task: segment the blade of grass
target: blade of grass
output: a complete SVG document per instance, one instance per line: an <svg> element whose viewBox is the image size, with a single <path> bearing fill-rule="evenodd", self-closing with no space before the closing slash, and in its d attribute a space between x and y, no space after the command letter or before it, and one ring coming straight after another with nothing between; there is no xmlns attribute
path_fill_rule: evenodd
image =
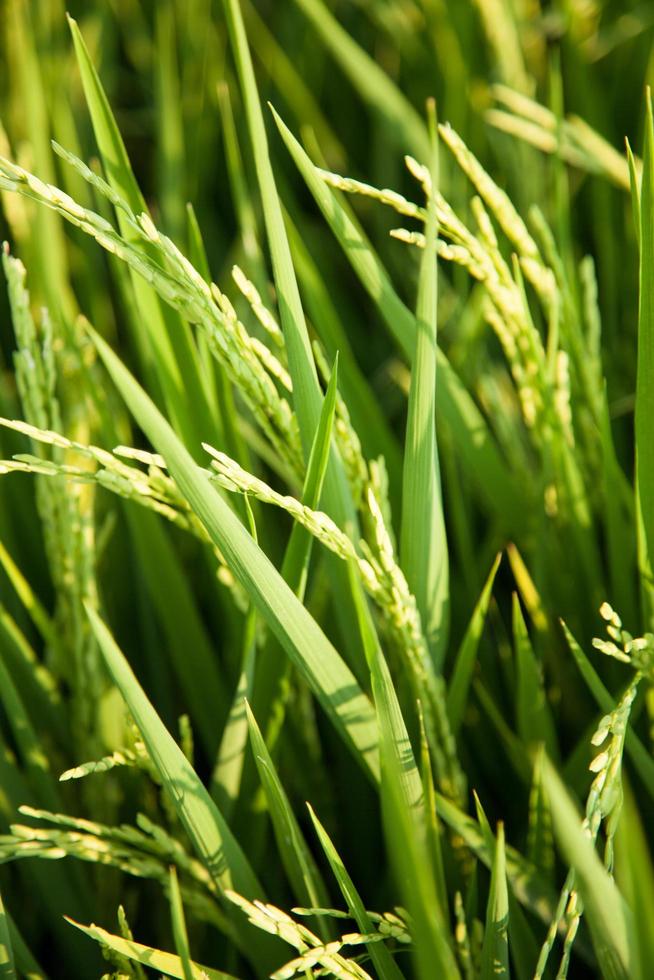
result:
<svg viewBox="0 0 654 980"><path fill-rule="evenodd" d="M654 932L651 928L649 910L654 907L654 868L650 848L635 797L630 787L625 785L624 804L616 835L616 879L633 913L636 939L640 949L640 961L645 964L654 962Z"/></svg>
<svg viewBox="0 0 654 980"><path fill-rule="evenodd" d="M610 594L615 607L619 608L625 621L635 621L637 617L637 604L632 578L635 566L636 542L633 499L631 484L626 480L617 457L611 426L606 386L603 391L600 424L602 451L603 479L605 484L604 501L607 544L607 563L609 567ZM617 493L616 486L625 485L625 494Z"/></svg>
<svg viewBox="0 0 654 980"><path fill-rule="evenodd" d="M56 633L54 625L50 616L27 580L12 558L4 544L0 540L0 564L29 615L41 636L48 645L56 645Z"/></svg>
<svg viewBox="0 0 654 980"><path fill-rule="evenodd" d="M94 925L85 926L67 917L69 924L80 930L103 947L109 949L130 960L151 968L165 975L185 980L184 968L180 957L112 934L98 926ZM209 980L235 980L230 975L208 967L193 963L192 967L195 972L191 975L197 980L201 980L204 974Z"/></svg>
<svg viewBox="0 0 654 980"><path fill-rule="evenodd" d="M53 777L48 756L9 671L2 657L0 657L0 699L9 725L15 739L22 762L36 796L46 808L57 810L61 808L61 801L56 780Z"/></svg>
<svg viewBox="0 0 654 980"><path fill-rule="evenodd" d="M327 893L319 871L308 847L300 827L294 815L271 756L247 701L245 705L251 746L265 795L279 853L296 900L300 905L312 908L322 908L328 905Z"/></svg>
<svg viewBox="0 0 654 980"><path fill-rule="evenodd" d="M534 627L542 634L546 634L548 630L548 623L541 597L520 552L513 543L509 543L506 550L512 573L515 579L519 594L528 612Z"/></svg>
<svg viewBox="0 0 654 980"><path fill-rule="evenodd" d="M635 415L636 471L636 490L642 533L639 542L641 573L647 580L646 584L651 588L651 574L654 557L654 455L651 450L654 439L654 286L651 273L654 263L654 123L651 94L648 90L646 105L645 143L640 201L639 303L638 330L638 352ZM646 615L651 618L652 610L646 609Z"/></svg>
<svg viewBox="0 0 654 980"><path fill-rule="evenodd" d="M538 959L539 947L530 920L510 890L508 896L509 922L509 951L517 980L533 980L533 968Z"/></svg>
<svg viewBox="0 0 654 980"><path fill-rule="evenodd" d="M338 388L339 368L339 355L337 351L328 386L325 394L317 427L313 438L302 495L303 504L311 508L318 507L329 462ZM313 543L313 536L296 522L293 527L283 559L281 572L284 579L301 598L304 594Z"/></svg>
<svg viewBox="0 0 654 980"><path fill-rule="evenodd" d="M23 116L27 125L27 135L32 151L35 166L47 182L54 182L54 160L49 140L50 124L48 117L47 90L37 47L37 34L35 30L36 12L28 5L14 0L6 5L3 20L14 48L14 65L18 72ZM32 255L45 296L46 301L53 315L60 315L65 323L69 324L76 312L75 303L69 284L68 258L61 218L40 208L34 215L35 233L29 245L34 244Z"/></svg>
<svg viewBox="0 0 654 980"><path fill-rule="evenodd" d="M0 895L0 977L3 980L17 980L17 975L15 969L14 957L10 933L10 927L8 917L5 911L1 893Z"/></svg>
<svg viewBox="0 0 654 980"><path fill-rule="evenodd" d="M483 631L494 582L501 559L501 554L498 554L493 564L476 605L456 656L447 692L447 709L453 733L457 733L462 723L474 670L479 645Z"/></svg>
<svg viewBox="0 0 654 980"><path fill-rule="evenodd" d="M21 694L22 699L30 705L33 712L57 739L61 745L67 740L67 728L58 683L52 673L40 660L24 634L2 604L0 604L0 656L5 659L7 667Z"/></svg>
<svg viewBox="0 0 654 980"><path fill-rule="evenodd" d="M455 979L460 976L451 947L446 926L445 911L439 903L438 890L427 842L427 830L422 783L400 706L387 665L374 630L368 605L352 564L350 564L350 582L356 605L366 656L371 674L373 694L380 734L381 783L382 810L387 845L401 893L414 923L414 942L418 973L426 980L436 968L440 977Z"/></svg>
<svg viewBox="0 0 654 980"><path fill-rule="evenodd" d="M513 601L513 632L516 661L516 716L518 733L526 745L544 743L549 756L554 759L558 758L558 747L554 722L550 711L540 667L530 639L518 596L514 592Z"/></svg>
<svg viewBox="0 0 654 980"><path fill-rule="evenodd" d="M319 627L199 468L149 398L113 352L98 335L92 334L95 344L107 369L136 419L155 447L164 457L182 493L205 526L237 579L244 587L288 654L304 675L327 713L366 771L374 777L378 771L376 723L370 702L360 689L351 673Z"/></svg>
<svg viewBox="0 0 654 980"><path fill-rule="evenodd" d="M428 739L425 727L423 711L420 706L420 763L426 823L427 844L430 854L439 903L447 919L449 915L449 902L441 842L442 832L436 806L436 793Z"/></svg>
<svg viewBox="0 0 654 980"><path fill-rule="evenodd" d="M577 887L583 902L597 956L598 965L606 980L635 980L642 975L637 960L637 948L633 941L630 914L614 881L604 867L591 841L582 830L582 823L575 806L559 776L546 756L543 761L543 781L551 806L555 837L566 861L575 871Z"/></svg>
<svg viewBox="0 0 654 980"><path fill-rule="evenodd" d="M256 642L257 614L255 608L249 608L244 631L242 665L232 703L221 739L216 762L211 780L210 793L220 808L227 820L231 818L240 790L245 748L247 741L247 720L244 707L247 698L251 698L256 659Z"/></svg>
<svg viewBox="0 0 654 980"><path fill-rule="evenodd" d="M545 924L549 925L557 903L557 895L551 884L538 870L535 866L513 847L506 845L505 850L507 877L513 893L518 901L540 919ZM488 869L492 867L493 853L484 830L476 820L461 811L457 806L437 792L436 799L439 814L442 819L456 834L460 835L466 845Z"/></svg>
<svg viewBox="0 0 654 980"><path fill-rule="evenodd" d="M554 856L551 815L549 805L543 785L542 774L542 762L545 749L541 743L535 755L529 801L529 820L527 842L527 858L545 874L552 875L554 868Z"/></svg>
<svg viewBox="0 0 654 980"><path fill-rule="evenodd" d="M18 976L22 976L29 980L48 980L46 972L37 961L25 941L8 911L5 911L6 917Z"/></svg>
<svg viewBox="0 0 654 980"><path fill-rule="evenodd" d="M421 779L400 705L386 660L381 649L368 603L352 561L348 566L351 589L354 599L372 684L373 695L381 739L382 735L391 740L387 746L387 752L392 752L397 762L403 804L410 811L422 811L424 805Z"/></svg>
<svg viewBox="0 0 654 980"><path fill-rule="evenodd" d="M273 270L277 301L284 336L292 387L292 396L305 458L308 459L322 404L322 396L278 194L270 159L267 136L239 0L224 0L228 31L243 96ZM356 533L358 519L344 469L335 445L330 449L330 460L325 479L323 507L339 526L351 533ZM357 635L343 567L330 556L327 560L335 598L335 610L341 626L341 633L351 663L358 666L361 656L360 649L353 644L353 638Z"/></svg>
<svg viewBox="0 0 654 980"><path fill-rule="evenodd" d="M181 750L163 724L108 629L92 607L87 605L87 613L111 677L121 693L140 731L147 749L190 837L210 872L221 889L234 886L254 896L262 894L262 889L246 858L217 808Z"/></svg>
<svg viewBox="0 0 654 980"><path fill-rule="evenodd" d="M158 56L154 59L156 106L158 116L156 130L158 139L157 158L158 197L167 234L175 240L181 243L185 224L184 202L188 195L185 184L187 168L178 59L177 54L175 12L173 4L157 4L155 24L155 43Z"/></svg>
<svg viewBox="0 0 654 980"><path fill-rule="evenodd" d="M359 894L344 864L331 839L310 805L306 804L319 840L350 913L363 934L370 934L374 932L374 928ZM401 980L402 974L385 943L374 943L367 944L368 952L381 980Z"/></svg>
<svg viewBox="0 0 654 980"><path fill-rule="evenodd" d="M87 604L86 611L110 675L123 697L140 732L149 755L189 837L216 884L220 894L227 889L237 888L240 894L262 899L264 891L241 848L222 815L180 748L166 729L106 626L91 606ZM243 931L243 921L234 916L235 927L239 929L244 951L261 970L276 959L274 946L260 939L255 946L248 931Z"/></svg>
<svg viewBox="0 0 654 980"><path fill-rule="evenodd" d="M640 185L641 177L638 169L636 165L636 161L628 139L625 139L628 164L630 192L631 193L632 209L634 224L638 237L640 237L640 228L641 224L640 209Z"/></svg>
<svg viewBox="0 0 654 980"><path fill-rule="evenodd" d="M173 671L190 711L202 745L211 756L215 753L217 743L216 716L223 717L227 707L225 688L216 660L216 653L200 615L184 567L180 562L165 527L161 526L156 517L127 503L125 507L125 515L133 540L141 574L146 588L161 622Z"/></svg>
<svg viewBox="0 0 654 980"><path fill-rule="evenodd" d="M247 261L248 272L261 295L265 295L268 280L265 263L259 243L257 219L245 177L245 169L239 145L233 111L229 85L222 81L217 88L218 102L221 119L226 162L232 200L238 224L243 252Z"/></svg>
<svg viewBox="0 0 654 980"><path fill-rule="evenodd" d="M425 230L425 244L421 258L416 316L416 342L412 365L404 455L401 537L401 563L410 588L416 600L426 638L430 646L437 668L442 667L448 639L449 625L449 566L448 549L442 505L442 495L435 424L437 361L437 326L438 274L436 244L438 233L436 198L438 187L438 150L435 109L432 101L430 114L431 126L430 183Z"/></svg>
<svg viewBox="0 0 654 980"><path fill-rule="evenodd" d="M293 385L293 401L299 424L305 455L309 455L314 432L318 422L322 400L314 361L277 190L270 160L267 136L239 0L225 0L225 10L228 29L244 101L273 269L279 309L288 356L289 370Z"/></svg>
<svg viewBox="0 0 654 980"><path fill-rule="evenodd" d="M350 79L355 88L380 117L386 130L396 141L399 148L414 154L423 162L430 159L430 142L426 127L421 117L399 89L373 59L352 39L320 0L294 0L315 28L322 41Z"/></svg>
<svg viewBox="0 0 654 980"><path fill-rule="evenodd" d="M509 905L506 875L506 864L504 830L504 825L500 821L497 830L492 868L490 890L487 908L486 925L482 950L481 980L490 980L498 976L509 978L509 949L508 945Z"/></svg>
<svg viewBox="0 0 654 980"><path fill-rule="evenodd" d="M439 905L433 872L424 834L424 823L420 819L422 814L413 808L403 789L403 768L406 751L397 741L389 726L390 720L382 703L380 710L380 751L382 770L381 791L386 839L401 894L412 920L417 974L425 980L435 975L452 980L460 979L443 913Z"/></svg>
<svg viewBox="0 0 654 980"><path fill-rule="evenodd" d="M169 873L169 892L171 912L171 921L175 947L181 964L183 980L197 980L201 975L195 970L191 961L189 945L182 900L179 887L176 868L171 865Z"/></svg>
<svg viewBox="0 0 654 980"><path fill-rule="evenodd" d="M489 720L507 757L522 781L527 785L530 778L530 764L527 749L523 743L514 732L506 720L503 710L498 706L482 680L478 679L474 681L474 691L484 712Z"/></svg>
<svg viewBox="0 0 654 980"><path fill-rule="evenodd" d="M344 324L344 316L335 304L334 298L323 277L318 264L312 255L300 228L294 224L289 215L284 214L294 262L303 292L304 301L313 325L329 356L333 358L338 351L340 367L339 384L355 429L361 440L366 459L384 455L389 475L391 503L396 503L399 514L401 486L401 457L398 441L385 416L372 386L357 363Z"/></svg>
<svg viewBox="0 0 654 980"><path fill-rule="evenodd" d="M296 68L293 60L258 13L256 8L249 0L245 0L243 6L247 29L253 50L262 69L267 72L275 86L294 113L296 118L311 126L327 147L333 159L344 161L346 157L345 151L321 108L319 101L305 81L302 72Z"/></svg>
<svg viewBox="0 0 654 980"><path fill-rule="evenodd" d="M203 377L207 390L207 397L210 403L216 406L225 451L245 468L250 470L251 466L247 449L243 438L239 432L237 424L238 414L235 406L233 390L223 366L211 353L206 335L202 331L197 334L198 347L203 369ZM208 284L212 283L211 274L204 242L199 223L191 203L187 205L187 234L189 242L189 259Z"/></svg>
<svg viewBox="0 0 654 980"><path fill-rule="evenodd" d="M208 440L213 430L213 421L203 386L198 355L188 327L177 313L162 303L147 283L131 270L130 275L139 315L132 319L132 328L140 337L140 351L152 351L154 364L169 410L186 442L197 452L203 439ZM106 95L75 20L69 16L68 20L86 99L98 145L109 183L126 201L135 214L148 213L147 206L137 183L121 136ZM129 228L120 208L116 212L121 232L129 236ZM193 398L188 397L188 391L193 391Z"/></svg>
<svg viewBox="0 0 654 980"><path fill-rule="evenodd" d="M366 291L374 302L395 341L409 362L413 356L416 340L416 322L413 314L400 299L377 255L350 211L324 182L308 156L273 108L273 114L281 135L305 182ZM438 349L439 384L436 391L436 415L451 428L459 451L470 475L492 511L501 511L507 527L515 528L517 519L520 523L520 498L484 418L449 363L444 353Z"/></svg>
<svg viewBox="0 0 654 980"><path fill-rule="evenodd" d="M255 689L256 695L255 708L264 725L271 747L275 743L284 721L291 665L283 657L283 651L271 643L263 656L259 658ZM336 404L339 358L337 353L323 403L319 424L314 437L302 493L302 503L313 509L318 507L328 462ZM313 545L313 536L295 522L282 561L281 576L302 602L304 597Z"/></svg>

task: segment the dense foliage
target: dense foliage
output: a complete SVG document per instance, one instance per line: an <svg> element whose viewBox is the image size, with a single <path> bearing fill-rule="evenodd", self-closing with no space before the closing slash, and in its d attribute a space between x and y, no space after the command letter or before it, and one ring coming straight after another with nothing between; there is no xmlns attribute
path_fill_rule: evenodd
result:
<svg viewBox="0 0 654 980"><path fill-rule="evenodd" d="M0 5L0 191L5 291L0 303L0 977L249 977L446 978L649 977L654 959L652 848L654 620L654 125L646 85L652 71L652 9L636 0L177 0L71 3L69 19L60 0L4 0Z"/></svg>

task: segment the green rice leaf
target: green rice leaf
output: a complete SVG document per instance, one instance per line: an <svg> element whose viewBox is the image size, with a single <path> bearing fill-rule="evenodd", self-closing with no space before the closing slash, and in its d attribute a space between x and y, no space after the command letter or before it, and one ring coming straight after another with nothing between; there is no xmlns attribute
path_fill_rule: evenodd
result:
<svg viewBox="0 0 654 980"><path fill-rule="evenodd" d="M626 149L628 161L630 187L634 225L639 238L640 236L641 217L640 214L640 179L635 158L628 139L626 139Z"/></svg>
<svg viewBox="0 0 654 980"><path fill-rule="evenodd" d="M281 135L307 186L340 244L365 290L369 294L395 341L409 362L414 354L417 330L415 317L400 299L374 250L350 211L324 182L308 156L273 108L273 114ZM520 512L519 497L485 420L443 353L439 348L438 353L439 383L436 390L436 416L449 426L469 473L493 511L499 509L513 527Z"/></svg>
<svg viewBox="0 0 654 980"><path fill-rule="evenodd" d="M68 21L87 102L92 119L94 130L109 182L127 202L135 214L147 211L147 206L136 181L126 149L107 98L76 21L69 16Z"/></svg>
<svg viewBox="0 0 654 980"><path fill-rule="evenodd" d="M185 980L184 966L180 957L112 934L100 927L93 924L86 926L67 918L68 922L105 948L109 949L130 960L151 968L167 976ZM193 980L201 980L206 977L210 980L235 980L230 975L192 962L191 967Z"/></svg>
<svg viewBox="0 0 654 980"><path fill-rule="evenodd" d="M236 886L241 892L256 896L263 896L263 890L239 845L218 809L181 750L163 724L105 624L91 607L87 604L87 614L111 676L122 695L142 735L147 751L156 767L191 840L221 891Z"/></svg>
<svg viewBox="0 0 654 980"><path fill-rule="evenodd" d="M3 980L17 980L17 975L15 969L14 957L10 933L10 926L8 917L6 913L2 899L2 895L0 893L0 977Z"/></svg>
<svg viewBox="0 0 654 980"><path fill-rule="evenodd" d="M516 659L516 704L517 726L520 736L526 744L544 743L551 758L558 758L558 751L555 729L546 695L541 669L531 642L518 597L514 593L513 600L513 628Z"/></svg>
<svg viewBox="0 0 654 980"><path fill-rule="evenodd" d="M380 731L381 795L386 841L400 890L413 921L416 959L419 975L426 979L434 969L438 969L439 975L453 980L460 976L450 943L445 921L445 911L439 904L437 887L428 846L421 778L416 765L409 737L390 673L376 636L362 588L350 564L350 581L356 604L367 660L371 673L373 693Z"/></svg>
<svg viewBox="0 0 654 980"><path fill-rule="evenodd" d="M634 932L640 952L640 963L647 964L654 963L654 939L649 912L654 906L654 863L642 819L639 813L633 792L628 783L624 788L624 797L623 808L616 835L616 880L621 891L628 903L634 918Z"/></svg>
<svg viewBox="0 0 654 980"><path fill-rule="evenodd" d="M342 860L331 839L310 805L307 804L311 818L321 845L351 915L362 934L367 935L374 933L374 928L363 902ZM370 957L381 980L401 980L402 974L385 944L381 943L369 943L367 947Z"/></svg>
<svg viewBox="0 0 654 980"><path fill-rule="evenodd" d="M436 242L438 234L436 199L438 188L438 145L434 119L429 171L431 187L428 197L424 247L421 258L416 318L416 345L412 363L404 457L401 538L401 563L410 588L416 600L424 631L438 668L442 667L448 638L449 621L449 566L448 549L442 505L442 495L435 424L437 364L437 301L438 295Z"/></svg>
<svg viewBox="0 0 654 980"><path fill-rule="evenodd" d="M126 504L126 517L146 589L158 616L166 639L172 669L194 720L199 739L209 754L215 753L217 744L216 715L222 717L227 709L227 700L224 683L216 663L215 650L202 621L183 565L179 560L169 536L167 528L162 526L154 515Z"/></svg>
<svg viewBox="0 0 654 980"><path fill-rule="evenodd" d="M313 441L302 493L302 503L314 510L318 506L328 463L336 403L338 375L338 358L337 354L321 411L320 419ZM285 715L287 698L286 687L291 666L283 653L274 643L269 643L264 655L258 659L256 682L256 706L261 718L267 721L271 717L275 719L275 726L281 727ZM313 535L295 521L282 559L281 576L302 602L304 597L313 546Z"/></svg>
<svg viewBox="0 0 654 980"><path fill-rule="evenodd" d="M311 447L302 494L302 503L313 510L318 508L329 460L338 386L338 369L339 357L337 352ZM304 593L313 543L313 535L295 521L285 552L281 572L282 576L296 594L302 597Z"/></svg>
<svg viewBox="0 0 654 980"><path fill-rule="evenodd" d="M531 922L522 907L515 898L513 892L509 890L508 897L509 919L509 944L510 956L517 980L533 980L534 966L538 961L539 947Z"/></svg>
<svg viewBox="0 0 654 980"><path fill-rule="evenodd" d="M273 270L274 281L292 385L292 397L305 459L308 460L322 405L322 396L275 180L269 156L267 136L239 0L224 0L228 31L242 91ZM358 520L346 475L335 445L330 448L330 460L325 478L324 509L340 526L356 532ZM337 613L349 658L354 663L360 658L360 650L352 645L351 637L355 635L354 618L342 568L333 559L328 560Z"/></svg>
<svg viewBox="0 0 654 980"><path fill-rule="evenodd" d="M30 705L32 713L46 725L55 736L60 745L66 741L66 719L57 680L49 669L42 663L25 635L5 608L0 603L0 655L5 661L7 667L24 702Z"/></svg>
<svg viewBox="0 0 654 980"><path fill-rule="evenodd" d="M603 394L600 421L605 508L605 518L607 542L607 561L609 568L610 594L615 607L619 609L624 621L636 621L637 600L631 581L632 570L635 566L636 544L635 522L634 518L635 504L632 488L617 458L605 384Z"/></svg>
<svg viewBox="0 0 654 980"><path fill-rule="evenodd" d="M425 727L423 714L421 709L420 714L420 763L425 813L427 841L427 846L430 853L439 903L447 918L449 911L449 901L441 841L442 835L442 827L438 816L436 804L436 793L428 739Z"/></svg>
<svg viewBox="0 0 654 980"><path fill-rule="evenodd" d="M198 355L187 326L176 312L164 306L150 286L131 270L130 277L139 314L132 318L132 326L140 341L140 351L153 351L155 368L163 390L169 410L187 444L198 452L202 441L210 440L213 430L211 412L204 393ZM107 98L76 21L69 16L68 20L87 103L98 145L109 184L127 203L135 215L149 212L137 183L120 133ZM129 238L129 227L121 208L116 208L116 214L121 232ZM193 391L193 399L185 397L188 390ZM151 247L150 252L156 259L156 254Z"/></svg>
<svg viewBox="0 0 654 980"><path fill-rule="evenodd" d="M481 680L475 680L474 685L475 693L499 740L504 749L506 756L511 763L519 777L526 785L529 781L531 768L526 747L507 722L503 712Z"/></svg>
<svg viewBox="0 0 654 980"><path fill-rule="evenodd" d="M56 645L56 632L52 619L2 541L0 541L0 565L43 639L51 645Z"/></svg>
<svg viewBox="0 0 654 980"><path fill-rule="evenodd" d="M212 777L210 791L226 818L230 819L239 795L247 736L247 720L245 712L245 701L252 696L252 688L257 654L256 645L257 613L252 606L247 613L244 632L242 664L231 706L224 728Z"/></svg>
<svg viewBox="0 0 654 980"><path fill-rule="evenodd" d="M300 905L316 908L328 906L328 897L323 881L293 812L271 756L247 701L245 705L251 746L266 799L280 855L295 897Z"/></svg>
<svg viewBox="0 0 654 980"><path fill-rule="evenodd" d="M319 266L299 229L294 224L286 213L286 223L295 266L302 289L304 303L316 331L330 357L339 356L339 384L356 432L361 440L366 458L375 458L383 454L388 468L391 500L399 506L401 486L401 459L398 440L388 423L373 387L356 360L341 312L337 305Z"/></svg>
<svg viewBox="0 0 654 980"><path fill-rule="evenodd" d="M411 813L423 809L422 784L405 722L388 666L379 643L369 606L353 562L349 563L349 576L367 661L371 676L373 695L379 725L380 739L385 738L387 759L399 781L403 804Z"/></svg>
<svg viewBox="0 0 654 980"><path fill-rule="evenodd" d="M293 385L293 401L298 418L305 455L308 456L321 405L321 396L306 324L274 177L269 157L267 136L239 0L225 0L225 13L243 96L273 268L279 308L289 361L289 369Z"/></svg>
<svg viewBox="0 0 654 980"><path fill-rule="evenodd" d="M555 837L565 859L575 871L577 888L584 903L585 914L588 920L600 970L605 980L635 980L642 976L637 959L637 949L633 941L631 915L613 880L605 869L591 841L582 829L581 818L563 783L550 762L546 757L543 761L543 781L551 806Z"/></svg>
<svg viewBox="0 0 654 980"><path fill-rule="evenodd" d="M182 900L179 887L176 868L171 865L169 875L169 885L172 929L177 952L181 964L183 980L195 980L196 976L191 959Z"/></svg>
<svg viewBox="0 0 654 980"><path fill-rule="evenodd" d="M509 905L506 875L506 864L504 830L503 824L499 822L495 845L491 876L490 890L487 909L486 925L482 955L481 980L491 980L495 977L509 978L509 949L508 945Z"/></svg>
<svg viewBox="0 0 654 980"><path fill-rule="evenodd" d="M51 181L54 176L54 161L49 136L52 131L48 104L49 96L47 74L41 56L39 14L27 4L11 3L3 9L3 24L12 43L12 70L17 76L17 84L21 92L21 112L26 128L22 138L29 142L35 167L46 181ZM69 261L61 218L45 209L38 209L33 218L35 232L31 251L32 257L31 264L37 271L48 306L53 315L60 316L69 325L78 310L69 283Z"/></svg>
<svg viewBox="0 0 654 980"><path fill-rule="evenodd" d="M452 730L456 734L462 723L474 670L479 645L486 620L486 616L496 575L501 559L501 554L497 554L474 610L455 659L452 674L448 685L447 700L447 708Z"/></svg>
<svg viewBox="0 0 654 980"><path fill-rule="evenodd" d="M223 814L229 820L239 795L247 740L248 723L245 712L245 705L251 696L257 656L257 612L251 605L246 615L242 646L243 650L240 673L223 733L211 782L211 794L216 800ZM251 534L254 540L258 541L256 523L247 494L244 499Z"/></svg>
<svg viewBox="0 0 654 980"><path fill-rule="evenodd" d="M635 414L636 465L636 489L640 519L642 523L642 536L639 543L641 555L641 574L649 577L654 554L654 455L651 450L654 439L654 284L651 273L654 266L654 121L651 96L648 91L646 103L645 147L643 161L643 172L640 196L640 238L638 352Z"/></svg>
<svg viewBox="0 0 654 980"><path fill-rule="evenodd" d="M248 263L248 271L261 294L268 283L268 276L259 242L259 232L255 208L245 178L245 168L239 145L229 84L223 81L218 84L218 104L221 118L225 157L233 205L239 225L241 244Z"/></svg>
<svg viewBox="0 0 654 980"><path fill-rule="evenodd" d="M542 774L542 762L545 750L542 743L535 756L529 800L529 818L527 844L527 858L546 875L552 875L554 868L554 856L551 811L543 785Z"/></svg>
<svg viewBox="0 0 654 980"><path fill-rule="evenodd" d="M28 980L47 980L47 975L45 971L35 958L8 911L4 910L12 947L17 975L24 977ZM12 980L10 973L5 980Z"/></svg>
<svg viewBox="0 0 654 980"><path fill-rule="evenodd" d="M554 912L556 901L556 894L552 886L524 856L510 845L505 848L507 876L512 889L518 900L545 922L549 923ZM439 816L453 831L461 836L466 845L489 869L492 865L493 855L480 824L450 801L437 792L436 799Z"/></svg>
<svg viewBox="0 0 654 980"><path fill-rule="evenodd" d="M239 893L262 898L264 891L247 858L219 810L182 751L165 727L140 685L131 668L106 626L91 606L86 603L86 611L110 675L123 697L140 732L149 755L189 837L216 884L221 894L235 886L239 888ZM248 930L240 919L234 916L244 953L261 969L267 969L275 959L274 947L265 941L253 946Z"/></svg>
<svg viewBox="0 0 654 980"><path fill-rule="evenodd" d="M36 796L45 807L56 810L61 808L61 801L56 782L51 770L48 756L37 731L4 660L0 652L0 702L18 748L18 752L29 778L29 782Z"/></svg>
<svg viewBox="0 0 654 980"><path fill-rule="evenodd" d="M325 45L350 79L354 87L380 117L388 133L394 137L400 149L412 151L423 163L430 159L430 142L426 126L420 116L403 94L379 66L347 33L321 0L295 0L310 21Z"/></svg>
<svg viewBox="0 0 654 980"><path fill-rule="evenodd" d="M429 853L426 846L424 822L420 810L411 807L403 789L402 764L398 745L389 733L382 731L381 748L382 770L382 804L387 841L393 866L403 899L412 919L417 974L425 980L435 974L440 977L457 980L460 976L450 941L450 934L445 922L444 913L439 904Z"/></svg>
<svg viewBox="0 0 654 980"><path fill-rule="evenodd" d="M205 526L235 576L250 595L252 600L292 660L303 674L337 729L353 750L356 758L371 776L376 776L378 769L376 724L370 703L357 684L353 676L321 630L192 459L149 398L107 345L94 333L94 342L110 374L138 422L164 458L182 493Z"/></svg>

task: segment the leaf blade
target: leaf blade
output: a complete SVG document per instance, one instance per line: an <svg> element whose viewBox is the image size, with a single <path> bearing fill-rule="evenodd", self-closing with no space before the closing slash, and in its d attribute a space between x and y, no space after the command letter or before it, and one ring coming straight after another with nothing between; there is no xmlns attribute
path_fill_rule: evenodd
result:
<svg viewBox="0 0 654 980"><path fill-rule="evenodd" d="M377 728L370 703L359 687L352 674L316 623L202 472L143 390L109 347L97 334L93 334L95 344L111 376L135 417L159 452L163 455L176 482L219 548L227 564L244 587L288 654L303 673L324 708L366 772L375 779L378 772Z"/></svg>
<svg viewBox="0 0 654 980"><path fill-rule="evenodd" d="M449 560L444 518L435 422L437 365L438 275L436 243L438 234L436 195L438 187L438 147L434 120L429 169L430 176L425 231L425 245L421 257L416 315L416 336L409 393L404 455L401 536L401 563L411 591L416 599L426 637L432 651L437 668L442 666L448 638L449 620Z"/></svg>
<svg viewBox="0 0 654 980"><path fill-rule="evenodd" d="M590 839L583 833L580 819L575 806L558 774L548 759L543 757L543 782L550 801L555 836L566 860L576 873L576 884L582 897L601 971L608 980L634 978L640 976L636 960L636 947L632 939L627 909L614 881L605 869Z"/></svg>
<svg viewBox="0 0 654 980"><path fill-rule="evenodd" d="M183 968L180 957L112 934L100 927L93 924L86 926L66 917L69 924L80 930L92 939L132 961L151 967L168 976L184 980ZM211 980L235 980L232 976L226 973L193 963L194 980L201 980L203 974Z"/></svg>

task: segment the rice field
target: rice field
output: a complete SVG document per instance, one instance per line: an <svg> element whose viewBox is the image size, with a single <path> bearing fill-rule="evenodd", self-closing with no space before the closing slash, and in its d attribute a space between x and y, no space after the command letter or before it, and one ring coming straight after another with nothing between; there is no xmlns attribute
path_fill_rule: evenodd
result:
<svg viewBox="0 0 654 980"><path fill-rule="evenodd" d="M633 0L109 0L1 0L0 5L0 570L0 978L94 978L443 980L648 980L653 970L654 616L654 155L652 6Z"/></svg>

